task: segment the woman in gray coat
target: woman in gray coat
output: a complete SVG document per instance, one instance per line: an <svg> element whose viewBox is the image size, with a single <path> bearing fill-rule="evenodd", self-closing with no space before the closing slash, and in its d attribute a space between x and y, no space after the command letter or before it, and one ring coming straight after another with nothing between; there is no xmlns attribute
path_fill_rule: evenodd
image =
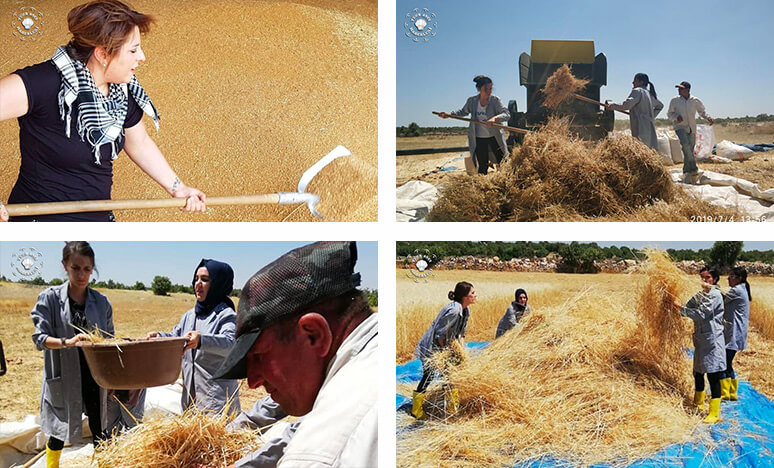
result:
<svg viewBox="0 0 774 468"><path fill-rule="evenodd" d="M735 267L728 277L728 282L731 289L724 296L724 305L725 313L724 317L725 325L724 334L726 342L726 366L724 377L721 381L721 399L738 400L738 383L733 367L733 360L736 353L745 349L746 345L749 320L751 295L750 286L747 280L747 270L741 267Z"/></svg>
<svg viewBox="0 0 774 468"><path fill-rule="evenodd" d="M637 73L633 80L633 88L627 99L621 104L605 104L606 108L610 110L628 111L630 118L630 125L632 136L639 139L649 147L653 149L657 149L658 145L655 127L655 118L665 106L657 98L655 87L649 81L648 75L643 73Z"/></svg>
<svg viewBox="0 0 774 468"><path fill-rule="evenodd" d="M694 401L698 407L702 407L705 399L705 372L710 385L711 395L709 414L703 422L712 423L719 421L721 395L720 388L720 380L726 369L725 345L723 319L724 313L723 298L717 286L719 274L716 270L704 267L700 272L704 290L693 296L682 308L679 302L675 301L674 306L682 315L691 319L694 323L693 343L694 347L693 367L695 383L695 394Z"/></svg>
<svg viewBox="0 0 774 468"><path fill-rule="evenodd" d="M77 330L100 330L112 335L114 331L111 305L105 296L89 288L90 277L94 268L94 253L87 241L67 242L63 250L62 263L69 279L63 285L50 287L41 292L30 314L35 328L32 339L37 349L44 351L44 368L40 404L40 417L41 431L49 437L46 446L47 467L57 467L65 442L75 443L81 437L82 413L86 412L95 445L105 437L103 421L106 409L106 392L96 384L81 351L75 344L90 338Z"/></svg>
<svg viewBox="0 0 774 468"><path fill-rule="evenodd" d="M520 288L515 291L515 299L508 307L504 315L499 322L496 331L496 338L498 338L510 329L514 328L519 321L526 315L530 313L531 309L527 303L528 299L527 292L523 289Z"/></svg>
<svg viewBox="0 0 774 468"><path fill-rule="evenodd" d="M439 117L447 119L449 114L457 116L463 116L472 115L472 120L483 122L487 124L470 123L468 131L468 138L470 154L477 166L479 174L487 174L490 160L497 166L508 152L504 130L491 127L491 124L506 121L511 117L508 110L502 103L499 97L492 94L492 80L488 77L480 75L473 78L479 94L468 98L464 106L460 109L449 113L441 112Z"/></svg>
<svg viewBox="0 0 774 468"><path fill-rule="evenodd" d="M470 313L469 306L475 303L477 298L475 291L470 283L463 281L456 284L454 291L449 291L448 297L452 302L443 307L429 328L422 337L416 347L415 354L421 361L423 368L423 376L413 394L412 415L419 419L425 415L422 406L424 399L424 393L434 377L435 370L428 361L434 353L450 346L456 340L464 338ZM454 393L451 398L455 398Z"/></svg>
<svg viewBox="0 0 774 468"><path fill-rule="evenodd" d="M240 406L237 380L210 380L228 354L234 343L236 316L234 303L229 297L233 289L233 271L228 264L210 259L202 259L195 271L192 283L197 301L195 307L184 313L178 325L170 332L157 331L148 333L147 338L164 337L184 337L188 339L183 357L183 381L184 389L181 401L183 410L195 404L199 410L218 413L228 406L228 412L233 414L240 413Z"/></svg>

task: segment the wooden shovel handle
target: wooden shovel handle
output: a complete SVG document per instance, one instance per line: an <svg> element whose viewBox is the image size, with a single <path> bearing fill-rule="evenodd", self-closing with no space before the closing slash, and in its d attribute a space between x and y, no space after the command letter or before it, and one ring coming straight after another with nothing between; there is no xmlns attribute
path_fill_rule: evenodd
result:
<svg viewBox="0 0 774 468"><path fill-rule="evenodd" d="M519 133L526 134L530 132L520 128L512 127L494 123L492 123L491 126L497 128L499 128ZM446 113L447 117L468 122L472 122L484 125L489 125L485 122L475 120L453 115ZM433 114L440 116L441 112L432 111Z"/></svg>
<svg viewBox="0 0 774 468"><path fill-rule="evenodd" d="M603 103L575 93L574 92L573 96L578 99L583 101L602 106L606 105ZM629 115L629 112L624 110L619 110L619 112Z"/></svg>
<svg viewBox="0 0 774 468"><path fill-rule="evenodd" d="M53 214L87 212L132 209L145 209L179 207L184 208L187 198L166 198L160 199L110 200L94 200L6 205L9 216L28 216ZM240 196L212 197L206 199L206 206L239 205L266 204L279 204L279 194L274 194L244 195Z"/></svg>

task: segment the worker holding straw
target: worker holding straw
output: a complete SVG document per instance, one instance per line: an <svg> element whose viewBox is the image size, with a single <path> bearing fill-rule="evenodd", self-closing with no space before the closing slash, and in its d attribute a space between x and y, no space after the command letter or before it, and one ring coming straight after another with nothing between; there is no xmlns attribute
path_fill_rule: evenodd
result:
<svg viewBox="0 0 774 468"><path fill-rule="evenodd" d="M476 302L477 296L472 284L465 281L456 283L454 291L449 291L448 298L452 301L443 307L429 328L422 337L416 347L415 354L422 362L423 370L423 375L413 395L412 409L411 414L417 418L421 418L425 415L422 407L424 400L424 393L434 377L436 371L429 361L433 354L445 348L451 347L455 341L465 337L470 313L469 306ZM457 406L459 399L456 389L451 389L452 406Z"/></svg>
<svg viewBox="0 0 774 468"><path fill-rule="evenodd" d="M107 298L88 286L94 267L94 251L88 243L83 241L66 242L62 255L62 264L67 274L67 281L59 286L52 286L41 292L30 314L35 328L32 339L38 349L44 351L44 366L40 416L41 431L49 437L46 446L47 467L58 467L64 443L75 443L81 437L82 413L86 412L94 446L109 435L103 429L102 421L106 411L106 392L95 382L81 349L76 347L77 342L90 340L88 335L77 330L90 331L112 335L114 331L112 308Z"/></svg>
<svg viewBox="0 0 774 468"><path fill-rule="evenodd" d="M627 99L621 104L611 103L604 106L609 110L628 111L630 119L630 127L632 136L639 139L649 147L653 149L657 149L658 145L655 127L655 118L665 106L658 100L654 85L650 82L647 74L643 73L637 73L632 81L633 87Z"/></svg>
<svg viewBox="0 0 774 468"><path fill-rule="evenodd" d="M721 381L721 398L734 401L738 400L738 382L733 367L733 360L737 352L744 350L746 346L750 311L751 293L750 286L747 280L747 271L742 267L734 267L728 277L728 282L730 289L724 296L724 320L725 324L724 333L726 344L726 366L724 377Z"/></svg>
<svg viewBox="0 0 774 468"><path fill-rule="evenodd" d="M508 331L516 326L516 325L523 317L531 312L531 307L527 304L528 300L527 292L524 289L520 288L515 291L515 299L508 307L504 315L500 320L497 327L495 338L498 338Z"/></svg>
<svg viewBox="0 0 774 468"><path fill-rule="evenodd" d="M284 451L278 467L324 466L365 467L377 466L378 414L378 320L362 290L357 289L361 281L360 273L353 272L358 255L355 242L319 242L292 250L260 270L247 281L240 296L235 345L214 378L238 379L247 378L250 388L264 387L286 413L304 418Z"/></svg>
<svg viewBox="0 0 774 468"><path fill-rule="evenodd" d="M462 117L472 114L472 119L481 123L470 122L468 132L469 151L474 162L477 166L479 174L487 174L490 160L497 166L507 153L507 148L504 130L491 127L491 124L506 121L510 118L510 114L498 96L492 94L492 79L483 75L478 75L473 80L479 93L468 98L461 109L447 113L441 112L440 117L446 119L449 114Z"/></svg>
<svg viewBox="0 0 774 468"><path fill-rule="evenodd" d="M203 411L219 413L225 409L234 415L240 411L239 384L237 380L212 380L212 376L222 363L233 345L236 322L235 305L229 296L233 290L233 271L229 264L210 259L202 259L195 269L192 283L196 299L196 305L183 314L180 321L171 332L154 331L147 334L147 338L166 337L183 337L187 339L182 368L184 390L181 399L181 405L184 410L192 405Z"/></svg>
<svg viewBox="0 0 774 468"><path fill-rule="evenodd" d="M184 211L205 211L205 194L194 188L186 186L171 168L159 149L147 133L142 120L143 113L149 114L158 130L159 114L135 75L136 69L146 58L140 45L140 35L148 31L154 18L138 12L119 0L97 0L76 7L68 13L68 27L73 37L67 45L59 47L50 60L18 70L0 80L0 121L19 118L21 164L18 178L9 197L9 203L29 203L111 199L113 162L123 148L132 161L173 197L187 199ZM115 221L112 212L102 212L15 217L11 221ZM0 203L0 220L8 221L7 211Z"/></svg>
<svg viewBox="0 0 774 468"><path fill-rule="evenodd" d="M700 272L703 290L694 296L683 306L675 299L674 306L680 314L693 320L694 324L693 342L694 346L693 366L695 383L695 390L694 403L701 409L705 400L705 372L710 385L711 395L709 413L703 422L710 423L719 422L721 395L721 386L720 381L726 370L726 360L723 318L724 314L723 298L717 286L719 279L719 274L716 270L705 267Z"/></svg>
<svg viewBox="0 0 774 468"><path fill-rule="evenodd" d="M672 99L668 109L667 116L673 123L675 132L679 140L683 154L683 183L690 183L698 174L698 168L694 154L697 128L695 117L697 113L712 125L714 121L706 112L705 106L700 99L695 96L691 96L691 83L684 81L675 86L678 90L678 96Z"/></svg>

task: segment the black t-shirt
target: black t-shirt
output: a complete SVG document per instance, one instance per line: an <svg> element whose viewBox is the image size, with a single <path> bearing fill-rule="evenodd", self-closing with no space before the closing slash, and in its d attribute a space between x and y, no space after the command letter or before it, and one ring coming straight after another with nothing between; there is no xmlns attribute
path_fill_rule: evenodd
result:
<svg viewBox="0 0 774 468"><path fill-rule="evenodd" d="M9 198L9 203L32 203L65 201L110 199L112 183L112 145L103 145L100 149L100 165L95 164L93 149L88 142L82 141L77 129L79 98L72 103L70 138L65 133L65 121L61 117L58 101L58 95L61 85L61 76L51 60L14 71L22 79L26 88L29 106L27 114L19 118L21 163L20 172ZM112 217L112 212L92 212L28 217L12 217L10 221L109 221ZM130 128L140 122L143 112L130 94L124 128ZM117 150L122 151L124 144L124 137L119 135Z"/></svg>

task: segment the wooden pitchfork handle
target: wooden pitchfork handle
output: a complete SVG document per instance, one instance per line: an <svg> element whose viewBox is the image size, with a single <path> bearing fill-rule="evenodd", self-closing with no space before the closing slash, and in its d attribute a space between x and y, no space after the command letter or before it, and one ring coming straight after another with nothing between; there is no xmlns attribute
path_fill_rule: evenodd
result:
<svg viewBox="0 0 774 468"><path fill-rule="evenodd" d="M491 125L492 127L499 128L515 132L524 134L528 134L530 132L524 129L502 125L500 124L492 123ZM446 113L447 117L468 122L472 122L484 125L490 125L485 122L466 118ZM440 116L440 112L432 111L433 114Z"/></svg>
<svg viewBox="0 0 774 468"><path fill-rule="evenodd" d="M594 104L596 104L601 106L605 106L605 104L603 103L575 93L572 95L577 99ZM618 110L618 112L620 112L629 115L629 112L624 110Z"/></svg>

